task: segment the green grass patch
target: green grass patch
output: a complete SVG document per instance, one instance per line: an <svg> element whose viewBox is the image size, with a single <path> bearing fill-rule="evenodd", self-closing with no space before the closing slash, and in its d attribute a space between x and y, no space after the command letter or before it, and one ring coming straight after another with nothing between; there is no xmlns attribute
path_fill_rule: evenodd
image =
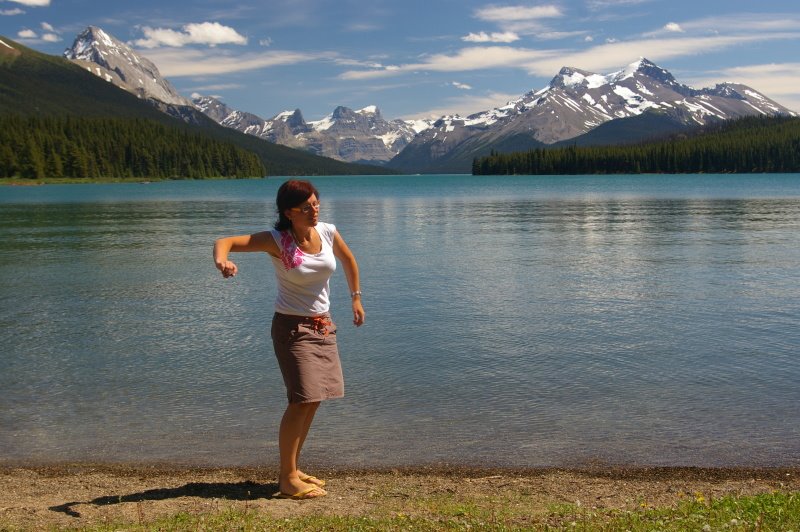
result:
<svg viewBox="0 0 800 532"><path fill-rule="evenodd" d="M80 530L107 532L119 530L138 531L206 531L229 530L254 531L345 531L349 532L372 531L417 530L421 531L460 530L518 531L527 530L626 531L765 531L800 532L800 492L782 493L777 492L753 496L731 496L709 501L699 493L672 507L652 508L643 503L636 510L625 511L602 508L587 508L574 504L553 504L545 514L527 515L518 508L508 509L498 502L483 504L479 501L458 501L444 497L431 497L412 505L419 513L415 515L390 511L381 505L377 510L388 510L384 515L356 516L326 515L289 517L275 517L262 510L225 509L215 513L193 514L184 513L144 523L114 523L88 527Z"/></svg>

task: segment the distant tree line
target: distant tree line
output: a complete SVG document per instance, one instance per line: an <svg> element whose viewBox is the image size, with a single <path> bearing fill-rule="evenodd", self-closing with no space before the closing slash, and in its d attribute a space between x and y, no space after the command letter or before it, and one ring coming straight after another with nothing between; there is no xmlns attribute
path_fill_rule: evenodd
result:
<svg viewBox="0 0 800 532"><path fill-rule="evenodd" d="M0 177L39 178L50 177L93 178L113 177L122 178L176 178L253 177L265 175L266 170L258 156L229 142L214 139L185 129L170 127L145 119L76 117L72 116L48 117L0 115Z"/></svg>
<svg viewBox="0 0 800 532"><path fill-rule="evenodd" d="M632 145L544 148L536 148L525 152L507 153L492 152L490 156L473 159L473 175L508 175L613 174L660 173L771 173L800 172L800 118L778 117L747 117L738 120L728 121L663 140Z"/></svg>

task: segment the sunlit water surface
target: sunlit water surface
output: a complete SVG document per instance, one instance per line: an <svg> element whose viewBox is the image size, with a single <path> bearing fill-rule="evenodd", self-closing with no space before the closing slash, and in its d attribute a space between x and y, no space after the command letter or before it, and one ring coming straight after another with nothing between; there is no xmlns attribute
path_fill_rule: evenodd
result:
<svg viewBox="0 0 800 532"><path fill-rule="evenodd" d="M346 466L378 466L441 463L512 466L566 466L597 462L633 465L799 465L800 454L800 175L742 176L477 177L461 176L333 177L313 179L322 194L322 219L335 223L359 260L368 323L358 330L349 323L349 301L341 267L333 280L333 304L346 380L346 398L322 405L303 456L311 463ZM215 237L264 230L274 219L273 200L281 179L0 188L0 461L169 462L211 465L275 464L277 457L276 434L286 397L269 338L274 284L270 261L262 254L237 254L240 275L224 281L210 261Z"/></svg>

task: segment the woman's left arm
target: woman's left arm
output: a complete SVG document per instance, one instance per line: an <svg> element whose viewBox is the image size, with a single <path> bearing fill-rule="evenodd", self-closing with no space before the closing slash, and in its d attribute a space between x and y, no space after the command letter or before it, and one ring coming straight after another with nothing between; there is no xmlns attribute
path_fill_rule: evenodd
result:
<svg viewBox="0 0 800 532"><path fill-rule="evenodd" d="M353 316L353 323L357 326L363 325L365 318L365 313L361 301L359 271L356 259L337 230L334 235L333 244L333 251L335 256L342 264L344 269L347 282L351 292Z"/></svg>

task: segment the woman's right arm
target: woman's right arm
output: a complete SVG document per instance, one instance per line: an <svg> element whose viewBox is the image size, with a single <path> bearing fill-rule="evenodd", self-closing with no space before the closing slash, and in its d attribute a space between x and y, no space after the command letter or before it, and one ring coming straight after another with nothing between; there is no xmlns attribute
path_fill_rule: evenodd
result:
<svg viewBox="0 0 800 532"><path fill-rule="evenodd" d="M228 259L229 252L252 252L261 251L266 252L276 257L280 256L278 246L269 231L265 231L259 233L221 238L215 241L213 251L213 257L216 268L220 271L225 278L233 277L238 271L236 264Z"/></svg>

